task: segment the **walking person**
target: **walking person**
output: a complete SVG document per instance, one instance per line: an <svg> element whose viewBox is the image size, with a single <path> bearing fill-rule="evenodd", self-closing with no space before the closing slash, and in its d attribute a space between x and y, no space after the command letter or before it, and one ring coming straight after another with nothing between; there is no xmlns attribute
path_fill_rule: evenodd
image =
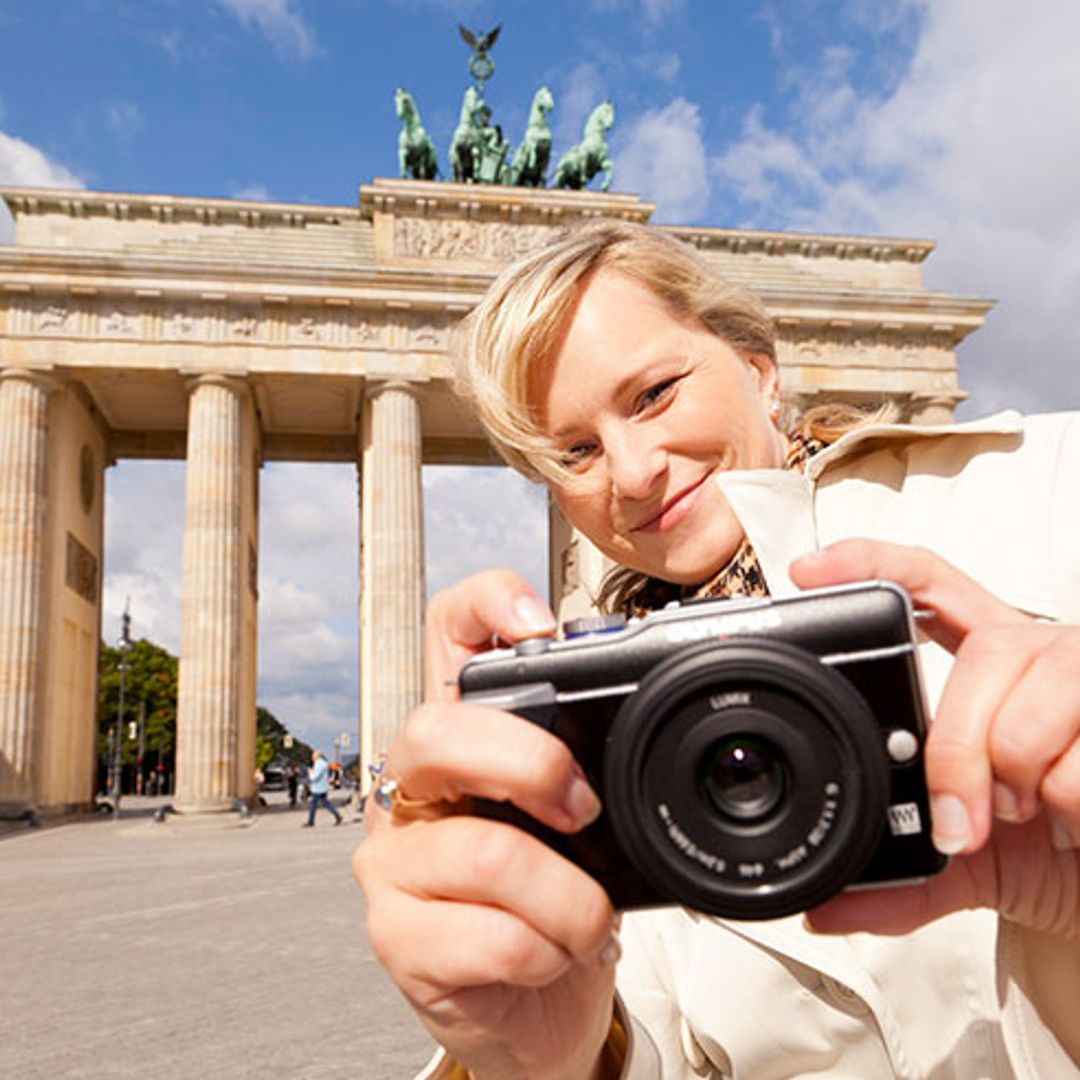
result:
<svg viewBox="0 0 1080 1080"><path fill-rule="evenodd" d="M317 809L321 805L327 809L335 818L335 826L342 824L343 818L329 801L329 766L323 754L318 750L312 750L312 762L308 778L308 786L310 794L309 813L308 820L301 827L313 827Z"/></svg>
<svg viewBox="0 0 1080 1080"><path fill-rule="evenodd" d="M295 808L297 803L299 779L299 771L296 762L290 761L286 767L286 782L290 809Z"/></svg>

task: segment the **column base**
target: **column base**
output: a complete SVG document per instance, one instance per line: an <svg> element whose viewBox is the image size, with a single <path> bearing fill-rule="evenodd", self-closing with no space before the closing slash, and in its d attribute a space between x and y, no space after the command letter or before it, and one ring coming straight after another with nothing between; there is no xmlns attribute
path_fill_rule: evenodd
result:
<svg viewBox="0 0 1080 1080"><path fill-rule="evenodd" d="M25 802L0 802L0 821L11 822L23 822L29 827L36 827L40 824L38 810L32 805Z"/></svg>

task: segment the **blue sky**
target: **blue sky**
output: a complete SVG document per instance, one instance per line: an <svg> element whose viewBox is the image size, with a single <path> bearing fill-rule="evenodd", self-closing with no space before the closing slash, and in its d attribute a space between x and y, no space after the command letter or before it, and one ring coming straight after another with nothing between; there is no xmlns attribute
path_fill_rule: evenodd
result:
<svg viewBox="0 0 1080 1080"><path fill-rule="evenodd" d="M395 87L411 90L443 163L467 77L468 50L456 31L501 29L486 97L509 139L519 141L534 89L545 83L553 91L555 153L577 140L586 112L606 97L615 102L613 187L654 201L657 221L931 238L939 245L924 269L929 286L999 301L985 328L960 349L961 383L972 395L960 413L975 416L1010 404L1032 410L1080 406L1076 319L1080 289L1080 9L1075 0L949 0L550 0L545 4L508 0L0 0L0 183L80 186L98 189L355 204L357 184L396 173ZM260 697L285 720L326 742L355 715L355 479L348 469L264 468ZM110 638L125 597L131 595L136 632L177 647L181 467L122 464L110 472L105 636ZM426 478L434 585L488 562L511 562L539 582L543 575L541 499L524 485L439 471ZM299 522L318 521L310 567L282 537ZM153 489L153 533L140 509ZM10 223L0 219L0 242L10 238Z"/></svg>

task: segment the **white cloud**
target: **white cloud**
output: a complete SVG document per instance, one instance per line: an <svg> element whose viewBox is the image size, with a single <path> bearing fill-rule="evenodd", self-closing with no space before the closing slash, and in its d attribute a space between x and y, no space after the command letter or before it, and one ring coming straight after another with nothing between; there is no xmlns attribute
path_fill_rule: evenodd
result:
<svg viewBox="0 0 1080 1080"><path fill-rule="evenodd" d="M659 52L649 51L634 58L634 66L643 73L656 78L665 83L674 83L682 70L681 59L677 52Z"/></svg>
<svg viewBox="0 0 1080 1080"><path fill-rule="evenodd" d="M235 187L232 192L232 197L237 199L246 200L271 201L272 198L266 185L259 183L254 183Z"/></svg>
<svg viewBox="0 0 1080 1080"><path fill-rule="evenodd" d="M49 158L46 154L26 141L0 131L0 185L80 188L85 184L74 172ZM0 199L0 243L10 243L14 236L13 222L5 204Z"/></svg>
<svg viewBox="0 0 1080 1080"><path fill-rule="evenodd" d="M693 221L703 214L709 198L709 183L700 112L697 106L680 97L660 109L651 110L635 120L620 142L615 159L616 186L623 191L634 191L657 203L656 221Z"/></svg>
<svg viewBox="0 0 1080 1080"><path fill-rule="evenodd" d="M523 575L540 595L547 596L547 490L531 483L507 468L435 467L424 469L424 504L426 524L427 585L429 594L451 585L472 574L496 566L508 567Z"/></svg>
<svg viewBox="0 0 1080 1080"><path fill-rule="evenodd" d="M606 98L603 79L599 69L595 64L585 61L576 64L561 80L555 98L553 134L557 149L556 156L567 148L561 144L573 145L581 139L584 123L590 112Z"/></svg>
<svg viewBox="0 0 1080 1080"><path fill-rule="evenodd" d="M314 33L300 14L294 10L290 0L218 0L219 4L238 19L244 26L261 31L280 54L306 60L315 55L317 48Z"/></svg>
<svg viewBox="0 0 1080 1080"><path fill-rule="evenodd" d="M961 381L974 395L968 411L983 412L1012 403L1026 409L1077 407L1080 397L1074 312L1080 289L1076 180L1080 172L1080 67L1080 8L1070 0L1052 0L1036 5L988 5L975 0L926 5L906 68L875 95L857 84L849 50L834 46L801 67L789 123L766 124L759 109L747 115L741 138L712 162L718 189L739 199L749 224L925 236L936 240L939 248L926 265L925 278L930 286L1001 300L986 327L961 348Z"/></svg>
<svg viewBox="0 0 1080 1080"><path fill-rule="evenodd" d="M113 102L106 107L106 127L121 140L131 140L144 126L145 119L141 107L135 102Z"/></svg>

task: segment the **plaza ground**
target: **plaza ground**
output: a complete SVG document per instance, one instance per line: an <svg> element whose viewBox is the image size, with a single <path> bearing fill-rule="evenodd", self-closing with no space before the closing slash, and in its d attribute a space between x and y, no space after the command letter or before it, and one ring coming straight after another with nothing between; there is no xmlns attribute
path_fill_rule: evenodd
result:
<svg viewBox="0 0 1080 1080"><path fill-rule="evenodd" d="M155 800L125 799L118 822L106 816L31 829L6 825L0 835L0 1074L4 1079L150 1077L156 1080L244 1077L295 1078L345 1076L362 1080L409 1078L430 1057L431 1043L372 955L364 931L364 899L350 875L349 860L364 828L345 808L346 824L337 828L323 810L314 829L300 828L307 812L289 809L277 794L248 823L231 814L188 823L171 817L159 825L151 815Z"/></svg>

